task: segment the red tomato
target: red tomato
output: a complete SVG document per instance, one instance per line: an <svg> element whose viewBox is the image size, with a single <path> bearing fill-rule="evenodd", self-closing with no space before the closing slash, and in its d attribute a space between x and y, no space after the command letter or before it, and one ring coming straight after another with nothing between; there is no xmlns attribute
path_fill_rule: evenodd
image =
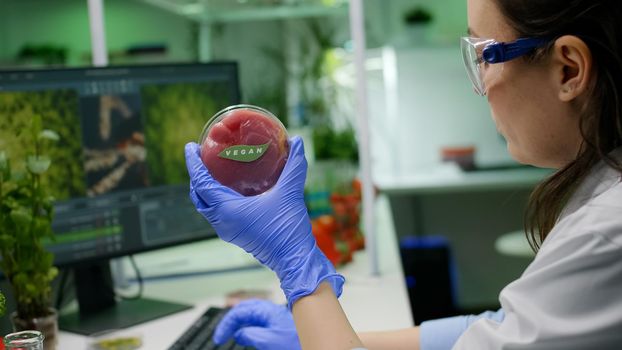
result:
<svg viewBox="0 0 622 350"><path fill-rule="evenodd" d="M326 233L332 234L336 231L337 227L337 223L335 217L331 215L323 215L315 219L316 223L320 228L323 232L328 232Z"/></svg>
<svg viewBox="0 0 622 350"><path fill-rule="evenodd" d="M317 244L319 248L324 254L336 267L340 260L340 254L336 249L336 245L334 240L329 233L327 233L321 225L318 225L318 220L312 220L312 232L315 238Z"/></svg>
<svg viewBox="0 0 622 350"><path fill-rule="evenodd" d="M359 195L360 196L362 192L362 184L360 180L361 179L355 178L352 181L352 188L354 191L354 193Z"/></svg>
<svg viewBox="0 0 622 350"><path fill-rule="evenodd" d="M348 209L345 203L344 203L340 201L338 202L333 202L332 205L333 211L338 220L340 216L346 216L348 213Z"/></svg>

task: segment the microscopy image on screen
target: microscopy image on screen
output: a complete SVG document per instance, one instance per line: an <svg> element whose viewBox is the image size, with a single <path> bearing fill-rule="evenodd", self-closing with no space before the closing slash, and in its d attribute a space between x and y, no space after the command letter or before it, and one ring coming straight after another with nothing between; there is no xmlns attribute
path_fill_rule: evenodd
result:
<svg viewBox="0 0 622 350"><path fill-rule="evenodd" d="M188 184L188 176L184 156L184 145L191 141L197 142L203 127L210 117L227 105L231 99L229 86L227 82L215 82L213 83L182 83L162 85L144 85L141 90L141 97L143 104L143 110L146 144L149 151L147 156L151 185Z"/></svg>
<svg viewBox="0 0 622 350"><path fill-rule="evenodd" d="M45 141L43 153L51 158L52 164L41 180L50 185L50 194L59 199L65 199L71 197L84 195L85 191L84 176L82 165L82 136L80 132L80 121L78 115L78 95L74 90L63 89L61 90L17 92L0 91L0 151L4 151L19 173L24 171L24 158L34 153L32 134L30 133L33 116L37 115L41 116L43 128L53 130L60 136L60 140L55 142Z"/></svg>
<svg viewBox="0 0 622 350"><path fill-rule="evenodd" d="M86 174L87 195L92 196L118 191L145 187L149 185L147 170L145 161L147 152L145 148L143 127L140 112L140 99L138 95L118 95L108 94L90 97L82 97L81 102L81 111L84 154L84 170Z"/></svg>

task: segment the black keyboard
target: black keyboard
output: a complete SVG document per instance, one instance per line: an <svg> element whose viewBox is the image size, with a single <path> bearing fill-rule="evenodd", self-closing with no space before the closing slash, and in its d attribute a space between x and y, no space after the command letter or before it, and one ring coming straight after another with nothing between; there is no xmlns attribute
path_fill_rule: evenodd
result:
<svg viewBox="0 0 622 350"><path fill-rule="evenodd" d="M249 350L255 348L238 345L232 340L225 344L219 346L215 345L212 339L213 334L219 322L229 309L223 308L210 307L201 317L194 322L190 327L168 350Z"/></svg>

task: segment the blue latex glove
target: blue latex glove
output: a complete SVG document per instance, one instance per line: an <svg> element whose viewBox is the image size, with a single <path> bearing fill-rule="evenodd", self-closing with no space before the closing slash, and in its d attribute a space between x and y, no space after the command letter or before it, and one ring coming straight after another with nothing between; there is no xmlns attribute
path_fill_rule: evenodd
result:
<svg viewBox="0 0 622 350"><path fill-rule="evenodd" d="M229 311L220 322L217 327L214 334L214 342L219 345L223 344L233 337L236 343L243 346L251 346L259 350L297 350L301 348L292 315L284 306L278 305L268 301L255 299L241 302Z"/></svg>
<svg viewBox="0 0 622 350"><path fill-rule="evenodd" d="M326 281L330 283L336 296L340 296L344 280L343 276L337 274L332 264L319 249L312 234L310 221L304 201L303 191L306 177L307 167L302 139L297 137L290 139L290 149L288 159L281 175L274 187L260 195L246 197L216 181L209 173L200 158L199 146L195 143L187 143L185 151L187 168L190 176L190 196L197 209L212 225L221 239L239 246L276 273L280 281L290 309L295 301L302 297L313 293L321 282Z"/></svg>

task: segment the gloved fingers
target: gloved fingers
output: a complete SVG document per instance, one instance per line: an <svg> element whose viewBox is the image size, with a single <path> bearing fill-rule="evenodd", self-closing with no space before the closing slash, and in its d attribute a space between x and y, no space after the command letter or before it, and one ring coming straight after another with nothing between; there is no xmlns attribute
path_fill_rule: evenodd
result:
<svg viewBox="0 0 622 350"><path fill-rule="evenodd" d="M304 191L304 186L306 178L307 168L307 161L305 157L303 139L299 136L293 136L289 141L290 146L288 159L280 176L276 186L291 190L300 191Z"/></svg>
<svg viewBox="0 0 622 350"><path fill-rule="evenodd" d="M259 350L267 349L274 349L274 346L271 347L266 345L271 344L270 339L270 330L265 328L259 327L245 327L247 328L242 328L236 331L234 335L235 342L239 345L244 346L251 346Z"/></svg>
<svg viewBox="0 0 622 350"><path fill-rule="evenodd" d="M231 311L224 316L217 326L216 330L214 332L213 339L215 344L219 345L223 344L233 337L233 335L237 332L238 328L238 324L235 320L230 317Z"/></svg>
<svg viewBox="0 0 622 350"><path fill-rule="evenodd" d="M194 189L196 193L204 202L208 207L213 206L232 196L236 197L242 196L235 191L221 184L213 178L203 163L200 157L200 149L199 145L193 142L189 142L185 147L186 166L190 177L191 185Z"/></svg>
<svg viewBox="0 0 622 350"><path fill-rule="evenodd" d="M219 323L214 334L214 341L218 344L222 344L232 337L239 329L249 326L264 326L267 322L268 315L265 313L266 306L262 304L270 302L256 299L250 299L239 303L228 312Z"/></svg>
<svg viewBox="0 0 622 350"><path fill-rule="evenodd" d="M197 209L198 208L204 208L208 206L205 203L196 192L192 184L190 184L190 188L189 195L191 200Z"/></svg>
<svg viewBox="0 0 622 350"><path fill-rule="evenodd" d="M242 346L251 346L259 350L292 350L301 349L297 334L295 328L282 328L274 329L258 327L246 327L237 331L234 336L236 343Z"/></svg>

